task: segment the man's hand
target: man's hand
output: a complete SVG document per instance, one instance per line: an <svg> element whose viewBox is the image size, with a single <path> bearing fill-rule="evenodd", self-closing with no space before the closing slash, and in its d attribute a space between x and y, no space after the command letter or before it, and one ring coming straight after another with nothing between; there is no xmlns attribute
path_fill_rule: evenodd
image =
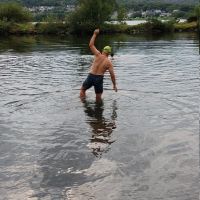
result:
<svg viewBox="0 0 200 200"><path fill-rule="evenodd" d="M94 34L97 35L99 34L100 30L99 29L95 29Z"/></svg>
<svg viewBox="0 0 200 200"><path fill-rule="evenodd" d="M114 89L116 93L118 90L115 84L113 87L113 91Z"/></svg>
<svg viewBox="0 0 200 200"><path fill-rule="evenodd" d="M95 29L93 34L90 40L89 45L90 48L92 52L95 56L100 55L100 52L96 49L95 44L94 46L95 40L96 38L99 33L99 29Z"/></svg>

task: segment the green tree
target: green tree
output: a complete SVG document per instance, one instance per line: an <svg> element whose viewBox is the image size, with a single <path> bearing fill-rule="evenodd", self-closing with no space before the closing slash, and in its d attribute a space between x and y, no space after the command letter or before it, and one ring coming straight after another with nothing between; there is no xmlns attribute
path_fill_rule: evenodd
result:
<svg viewBox="0 0 200 200"><path fill-rule="evenodd" d="M199 21L200 13L200 5L199 5L195 6L195 7L191 13L189 13L189 15L187 19L188 22L197 21Z"/></svg>
<svg viewBox="0 0 200 200"><path fill-rule="evenodd" d="M24 8L20 5L16 3L1 3L0 6L0 20L4 21L13 22L24 22L31 21L32 17L30 12L26 9Z"/></svg>
<svg viewBox="0 0 200 200"><path fill-rule="evenodd" d="M69 20L70 25L72 29L72 31L80 32L81 31L90 31L96 27L100 27L105 21L109 20L114 11L116 7L116 1L114 0L79 0L78 6L77 7L75 11L70 15Z"/></svg>
<svg viewBox="0 0 200 200"><path fill-rule="evenodd" d="M194 10L197 17L198 29L200 35L200 4L197 6L196 6Z"/></svg>
<svg viewBox="0 0 200 200"><path fill-rule="evenodd" d="M120 21L120 22L126 19L127 17L127 11L125 7L124 6L120 6L118 10L118 14L117 19L118 17L118 21Z"/></svg>
<svg viewBox="0 0 200 200"><path fill-rule="evenodd" d="M195 6L194 11L196 16L199 17L200 17L200 4L197 6Z"/></svg>
<svg viewBox="0 0 200 200"><path fill-rule="evenodd" d="M178 11L172 13L172 17L176 18L174 19L181 18L185 18L187 13L183 11L178 10Z"/></svg>

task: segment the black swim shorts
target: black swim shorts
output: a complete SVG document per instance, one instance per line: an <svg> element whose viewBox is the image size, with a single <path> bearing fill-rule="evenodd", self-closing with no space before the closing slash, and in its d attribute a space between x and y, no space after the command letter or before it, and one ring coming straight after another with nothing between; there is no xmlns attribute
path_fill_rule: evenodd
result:
<svg viewBox="0 0 200 200"><path fill-rule="evenodd" d="M105 76L101 75L88 74L88 76L85 81L84 81L82 86L84 89L85 90L89 89L90 87L94 86L95 92L96 94L103 93L103 77Z"/></svg>

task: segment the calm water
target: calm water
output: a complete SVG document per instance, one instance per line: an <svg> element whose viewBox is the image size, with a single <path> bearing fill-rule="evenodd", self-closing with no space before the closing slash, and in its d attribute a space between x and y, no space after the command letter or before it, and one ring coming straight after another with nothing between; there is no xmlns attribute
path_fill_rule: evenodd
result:
<svg viewBox="0 0 200 200"><path fill-rule="evenodd" d="M119 91L115 94L112 90L111 82L108 74L105 75L103 101L101 105L94 103L95 96L92 88L88 92L88 97L83 104L79 99L79 88L86 76L93 57L88 48L89 38L74 37L64 38L30 37L0 38L0 187L0 199L5 200L129 200L198 200L199 186L198 174L199 168L199 127L198 123L199 83L199 54L197 36L192 34L177 34L177 35L158 37L133 37L124 35L99 37L97 43L98 49L108 44L112 45L115 52L114 63Z"/></svg>

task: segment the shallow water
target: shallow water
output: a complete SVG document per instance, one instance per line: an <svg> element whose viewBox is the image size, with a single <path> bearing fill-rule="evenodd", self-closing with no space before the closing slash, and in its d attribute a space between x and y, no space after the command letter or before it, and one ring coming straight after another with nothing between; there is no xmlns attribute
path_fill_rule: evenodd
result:
<svg viewBox="0 0 200 200"><path fill-rule="evenodd" d="M199 99L199 54L197 36L192 34L177 34L172 36L152 37L119 35L99 37L96 45L101 49L104 45L112 44L115 54L113 61L119 90L117 94L112 89L111 82L108 74L105 74L103 104L96 104L93 89L88 90L86 102L79 101L79 88L86 76L93 57L88 48L89 38L72 37L66 38L20 37L1 38L0 47L0 145L0 199L17 200L27 199L34 200L53 200L57 199L74 200L186 200L197 200L199 191L198 173L199 169L199 111L198 107Z"/></svg>

